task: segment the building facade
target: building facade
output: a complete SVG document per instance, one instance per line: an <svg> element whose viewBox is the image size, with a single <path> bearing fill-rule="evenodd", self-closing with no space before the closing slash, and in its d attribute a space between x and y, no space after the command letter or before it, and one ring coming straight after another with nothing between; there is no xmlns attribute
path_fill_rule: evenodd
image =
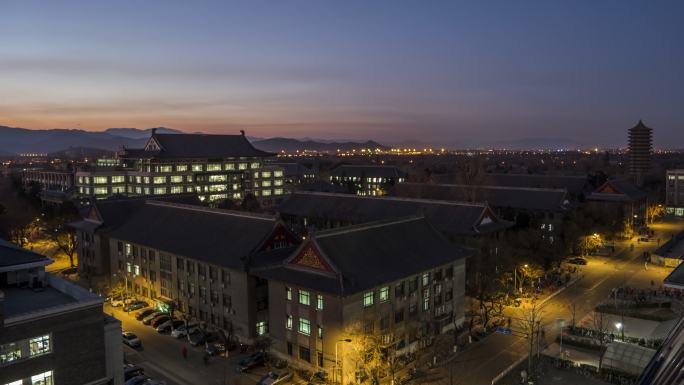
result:
<svg viewBox="0 0 684 385"><path fill-rule="evenodd" d="M110 288L122 287L124 296L143 299L157 307L189 320L195 320L209 328L222 330L229 336L242 340L254 339L267 322L267 287L264 281L248 274L246 266L251 253L275 250L295 244L297 240L275 217L175 203L138 199L126 199L119 201L96 202L84 220L71 225L77 230L79 242L91 246L87 253L110 281Z"/></svg>
<svg viewBox="0 0 684 385"><path fill-rule="evenodd" d="M121 325L119 321L102 313L102 299L67 281L44 272L44 267L53 261L47 258L17 247L0 239L0 383L15 385L44 385L63 384L70 385L123 384L123 354L121 344Z"/></svg>
<svg viewBox="0 0 684 385"><path fill-rule="evenodd" d="M154 132L143 149L125 149L117 154L117 159L109 164L100 163L95 165L81 168L75 173L75 185L80 196L102 199L116 195L131 196L156 196L174 194L196 193L201 200L211 202L229 199L240 200L250 193L269 204L274 198L284 194L282 170L272 167L262 172L264 165L264 159L274 155L254 148L243 135L158 134Z"/></svg>
<svg viewBox="0 0 684 385"><path fill-rule="evenodd" d="M677 170L667 170L666 175L666 192L665 209L667 214L674 215L680 217L684 217L684 169Z"/></svg>
<svg viewBox="0 0 684 385"><path fill-rule="evenodd" d="M406 174L395 167L391 166L367 165L341 165L330 172L330 183L348 187L350 191L358 195L369 196L374 196L385 195L388 190L397 183L401 183L406 181Z"/></svg>
<svg viewBox="0 0 684 385"><path fill-rule="evenodd" d="M392 221L376 222L313 233L284 260L260 262L257 254L251 272L269 282L269 318L268 333L273 339L275 353L299 367L316 372L323 371L337 383L343 377L350 381L356 376L362 378L367 375L360 351L376 346L387 357L396 357L420 350L438 335L464 323L465 265L466 251L454 246L424 219L415 217ZM386 265L392 260L392 268Z"/></svg>
<svg viewBox="0 0 684 385"><path fill-rule="evenodd" d="M629 129L628 139L629 145L629 169L630 173L635 179L637 186L642 186L644 177L651 170L652 140L652 129L648 127L640 120L637 125Z"/></svg>

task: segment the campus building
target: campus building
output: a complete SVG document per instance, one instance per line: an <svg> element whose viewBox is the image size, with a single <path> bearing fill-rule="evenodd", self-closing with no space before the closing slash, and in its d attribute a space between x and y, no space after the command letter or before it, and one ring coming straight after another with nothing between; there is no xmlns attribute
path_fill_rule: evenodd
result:
<svg viewBox="0 0 684 385"><path fill-rule="evenodd" d="M210 328L219 329L242 340L248 340L265 332L267 321L267 287L265 282L248 274L247 265L251 254L267 252L294 245L299 241L273 216L208 208L202 206L142 199L124 199L96 202L82 221L72 224L77 232L79 244L83 245L84 261L90 266L89 271L106 278L110 288L121 286L125 295L146 300L158 308L173 312L177 316L196 321Z"/></svg>
<svg viewBox="0 0 684 385"><path fill-rule="evenodd" d="M244 135L164 134L158 134L154 131L143 149L123 149L109 165L99 164L80 168L75 174L75 184L79 196L102 199L117 195L128 196L156 196L174 194L196 193L202 201L212 202L229 199L234 200L241 200L248 194L253 194L266 205L272 204L273 199L284 194L283 170L273 167L263 170L264 159L274 155L254 148Z"/></svg>
<svg viewBox="0 0 684 385"><path fill-rule="evenodd" d="M587 204L605 211L608 216L614 218L618 218L620 224L625 223L633 232L647 224L648 195L629 180L623 179L616 179L614 180L609 180L599 187L587 197Z"/></svg>
<svg viewBox="0 0 684 385"><path fill-rule="evenodd" d="M276 354L299 367L316 372L324 371L337 382L346 377L344 384L367 375L363 349L378 348L387 357L396 357L421 350L437 335L464 324L465 260L469 252L453 245L423 217L412 217L312 232L300 246L290 248L290 254L283 258L271 258L255 255L250 272L268 282L269 316L268 332L273 339Z"/></svg>
<svg viewBox="0 0 684 385"><path fill-rule="evenodd" d="M629 129L628 139L629 143L629 170L634 179L637 186L642 186L645 177L651 169L652 141L652 129L639 120L636 126Z"/></svg>
<svg viewBox="0 0 684 385"><path fill-rule="evenodd" d="M53 261L0 239L0 384L19 385L105 385L123 385L123 355L121 343L121 323L117 320L102 313L102 298L63 279L45 272L44 267Z"/></svg>
<svg viewBox="0 0 684 385"><path fill-rule="evenodd" d="M330 172L330 182L337 185L346 186L354 194L366 196L373 196L384 195L388 189L395 185L406 181L406 174L402 172L394 166L368 165L343 165L336 168Z"/></svg>
<svg viewBox="0 0 684 385"><path fill-rule="evenodd" d="M676 170L667 170L666 175L666 190L665 209L667 214L674 215L680 217L684 217L684 169L680 169Z"/></svg>

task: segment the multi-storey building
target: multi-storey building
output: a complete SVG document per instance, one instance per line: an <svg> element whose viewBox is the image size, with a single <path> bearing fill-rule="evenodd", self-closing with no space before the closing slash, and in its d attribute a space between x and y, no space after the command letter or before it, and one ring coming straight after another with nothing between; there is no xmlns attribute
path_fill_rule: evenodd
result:
<svg viewBox="0 0 684 385"><path fill-rule="evenodd" d="M678 170L667 170L666 175L666 200L665 207L668 214L681 217L684 216L684 169L680 169Z"/></svg>
<svg viewBox="0 0 684 385"><path fill-rule="evenodd" d="M249 275L246 267L251 254L291 246L299 241L275 217L182 204L140 199L124 199L117 201L103 201L94 203L85 219L72 225L77 230L79 243L84 245L85 262L94 264L93 270L108 271L112 286L122 285L128 295L145 299L159 307L198 321L210 327L225 330L227 334L243 339L248 339L264 332L267 319L267 288L264 281Z"/></svg>
<svg viewBox="0 0 684 385"><path fill-rule="evenodd" d="M636 184L640 187L643 183L643 180L646 174L650 171L651 165L652 143L652 129L639 120L636 126L629 129L629 169L630 173L635 179Z"/></svg>
<svg viewBox="0 0 684 385"><path fill-rule="evenodd" d="M251 273L268 281L269 301L269 334L274 340L274 349L280 356L305 369L325 372L336 377L336 384L342 378L352 379L356 376L364 376L364 359L358 355L375 346L379 347L387 357L395 357L419 350L434 336L461 325L464 320L465 261L468 252L455 246L423 218L414 217L382 222L374 222L313 233L298 247L290 248L291 254L280 261L254 256ZM343 345L346 341L355 346L336 346L341 340Z"/></svg>
<svg viewBox="0 0 684 385"><path fill-rule="evenodd" d="M196 193L201 200L211 202L228 199L239 200L251 193L269 203L273 196L279 196L283 194L282 170L266 170L266 179L261 171L264 159L274 155L254 148L244 135L161 134L154 132L143 149L125 149L117 154L117 161L107 165L100 164L79 169L75 175L75 183L81 196L87 197L106 198L114 195L135 196L155 196L171 194Z"/></svg>
<svg viewBox="0 0 684 385"><path fill-rule="evenodd" d="M330 176L331 183L348 187L350 191L354 192L359 195L368 195L372 196L383 195L393 186L406 180L406 175L394 166L368 165L342 165L331 171Z"/></svg>
<svg viewBox="0 0 684 385"><path fill-rule="evenodd" d="M22 184L25 189L29 189L34 184L38 185L40 189L40 197L43 202L56 203L58 204L68 200L72 199L75 194L74 183L74 173L72 170L44 169L36 169L28 168L22 170L21 174Z"/></svg>
<svg viewBox="0 0 684 385"><path fill-rule="evenodd" d="M50 385L57 384L72 385L123 384L123 354L121 344L121 325L118 320L103 314L101 298L65 280L45 272L44 267L53 261L45 257L0 240L0 384L21 385Z"/></svg>

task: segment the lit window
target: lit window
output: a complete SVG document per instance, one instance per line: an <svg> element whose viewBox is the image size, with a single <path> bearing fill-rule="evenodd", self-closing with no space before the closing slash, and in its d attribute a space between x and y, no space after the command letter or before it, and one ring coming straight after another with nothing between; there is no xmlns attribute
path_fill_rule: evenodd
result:
<svg viewBox="0 0 684 385"><path fill-rule="evenodd" d="M165 187L157 187L159 188L154 188L154 194L157 195L161 195L166 194L167 190Z"/></svg>
<svg viewBox="0 0 684 385"><path fill-rule="evenodd" d="M171 194L176 194L183 193L183 186L172 186L170 190Z"/></svg>
<svg viewBox="0 0 684 385"><path fill-rule="evenodd" d="M258 169L259 167L260 166L258 162L255 162L251 163L251 168L254 169Z"/></svg>
<svg viewBox="0 0 684 385"><path fill-rule="evenodd" d="M21 348L18 343L8 343L6 344L0 345L0 364L13 361L21 358Z"/></svg>
<svg viewBox="0 0 684 385"><path fill-rule="evenodd" d="M317 335L319 339L322 339L323 337L323 328L319 325L317 329Z"/></svg>
<svg viewBox="0 0 684 385"><path fill-rule="evenodd" d="M207 164L207 168L206 171L220 171L221 169L221 164Z"/></svg>
<svg viewBox="0 0 684 385"><path fill-rule="evenodd" d="M277 170L275 171L274 172L274 176L277 177L282 177L283 175L283 171Z"/></svg>
<svg viewBox="0 0 684 385"><path fill-rule="evenodd" d="M172 172L172 166L170 165L162 165L164 166L159 166L159 172Z"/></svg>
<svg viewBox="0 0 684 385"><path fill-rule="evenodd" d="M271 185L271 181L267 180L263 180L265 181L262 181L262 186L265 187L270 187Z"/></svg>
<svg viewBox="0 0 684 385"><path fill-rule="evenodd" d="M248 165L247 163L239 163L238 165L238 169L241 170L246 170Z"/></svg>
<svg viewBox="0 0 684 385"><path fill-rule="evenodd" d="M5 385L21 385L23 384L23 380L17 380L12 382L11 382Z"/></svg>
<svg viewBox="0 0 684 385"><path fill-rule="evenodd" d="M97 187L93 188L93 194L98 195L106 195L108 194L108 190L107 187Z"/></svg>
<svg viewBox="0 0 684 385"><path fill-rule="evenodd" d="M256 331L257 335L261 336L266 334L266 323L265 321L261 321L256 323Z"/></svg>
<svg viewBox="0 0 684 385"><path fill-rule="evenodd" d="M157 176L153 178L153 183L156 184L162 184L166 183L166 177L164 176Z"/></svg>
<svg viewBox="0 0 684 385"><path fill-rule="evenodd" d="M277 180L275 180L274 183L275 186L281 186L283 185L283 181L279 179Z"/></svg>
<svg viewBox="0 0 684 385"><path fill-rule="evenodd" d="M111 177L112 183L124 183L125 181L125 176L113 176Z"/></svg>
<svg viewBox="0 0 684 385"><path fill-rule="evenodd" d="M53 376L52 371L48 371L37 375L31 376L31 385L53 385Z"/></svg>
<svg viewBox="0 0 684 385"><path fill-rule="evenodd" d="M40 355L50 353L51 349L50 339L50 335L43 335L43 336L31 338L29 341L29 346L30 350L29 355L32 356Z"/></svg>
<svg viewBox="0 0 684 385"><path fill-rule="evenodd" d="M430 278L430 274L428 273L424 273L422 276L422 284L423 286L427 286L429 283Z"/></svg>
<svg viewBox="0 0 684 385"><path fill-rule="evenodd" d="M271 176L271 172L269 171L263 171L262 173L262 177L265 178L270 178Z"/></svg>
<svg viewBox="0 0 684 385"><path fill-rule="evenodd" d="M226 165L225 163L225 170L235 170L235 164L231 163L227 163Z"/></svg>
<svg viewBox="0 0 684 385"><path fill-rule="evenodd" d="M274 190L274 195L282 195L283 193L283 189L281 188L277 188L275 189Z"/></svg>
<svg viewBox="0 0 684 385"><path fill-rule="evenodd" d="M97 177L93 177L93 183L96 184L107 184L107 177L105 176L99 176Z"/></svg>
<svg viewBox="0 0 684 385"><path fill-rule="evenodd" d="M193 164L192 167L192 171L203 171L203 165L201 164Z"/></svg>
<svg viewBox="0 0 684 385"><path fill-rule="evenodd" d="M287 300L292 300L292 289L290 287L286 287L286 296Z"/></svg>
<svg viewBox="0 0 684 385"><path fill-rule="evenodd" d="M381 287L379 294L379 298L380 302L384 302L388 300L389 294L389 287L383 287L382 289Z"/></svg>
<svg viewBox="0 0 684 385"><path fill-rule="evenodd" d="M310 323L307 319L301 318L299 320L299 332L305 335L309 336L310 334Z"/></svg>
<svg viewBox="0 0 684 385"><path fill-rule="evenodd" d="M287 315L286 318L286 328L290 330L292 329L293 325L293 319L292 315Z"/></svg>
<svg viewBox="0 0 684 385"><path fill-rule="evenodd" d="M316 309L318 310L322 310L324 306L324 303L323 296L319 294L317 296L317 300Z"/></svg>
<svg viewBox="0 0 684 385"><path fill-rule="evenodd" d="M134 265L133 268L134 275L140 275L140 267L138 265Z"/></svg>
<svg viewBox="0 0 684 385"><path fill-rule="evenodd" d="M374 301L374 294L371 290L371 292L368 292L364 293L363 301L364 307L372 306Z"/></svg>
<svg viewBox="0 0 684 385"><path fill-rule="evenodd" d="M310 295L308 291L299 290L299 303L305 305L309 305L310 303Z"/></svg>
<svg viewBox="0 0 684 385"><path fill-rule="evenodd" d="M175 175L170 177L171 183L182 183L183 181L183 176L181 175Z"/></svg>
<svg viewBox="0 0 684 385"><path fill-rule="evenodd" d="M263 190L262 192L262 196L270 196L271 194L271 190Z"/></svg>
<svg viewBox="0 0 684 385"><path fill-rule="evenodd" d="M187 165L177 165L176 167L176 171L182 172L187 171L188 167Z"/></svg>

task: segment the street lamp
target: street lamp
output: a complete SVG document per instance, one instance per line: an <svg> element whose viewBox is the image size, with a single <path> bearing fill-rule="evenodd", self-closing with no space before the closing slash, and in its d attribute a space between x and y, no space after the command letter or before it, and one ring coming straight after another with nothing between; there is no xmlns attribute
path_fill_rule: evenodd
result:
<svg viewBox="0 0 684 385"><path fill-rule="evenodd" d="M514 268L514 293L517 289L517 272L518 268L516 265ZM528 268L528 264L524 264L523 267L524 269ZM521 285L520 291L522 292L522 282Z"/></svg>
<svg viewBox="0 0 684 385"><path fill-rule="evenodd" d="M337 377L338 368L341 369L338 359L338 346L339 342L344 342L348 343L352 342L352 339L348 338L344 339L341 339L336 341L335 346L335 371L334 369L335 377L336 381ZM342 384L344 383L343 379L344 373L340 369L340 383Z"/></svg>
<svg viewBox="0 0 684 385"><path fill-rule="evenodd" d="M624 342L624 330L623 326L625 326L620 322L618 322L614 324L616 328L621 334L621 338Z"/></svg>

